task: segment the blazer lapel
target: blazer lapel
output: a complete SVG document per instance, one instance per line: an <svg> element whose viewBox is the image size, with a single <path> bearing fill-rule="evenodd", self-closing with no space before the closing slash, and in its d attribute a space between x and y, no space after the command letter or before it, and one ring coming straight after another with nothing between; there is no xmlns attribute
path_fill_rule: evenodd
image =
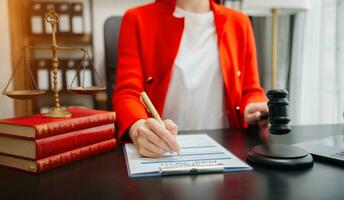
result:
<svg viewBox="0 0 344 200"><path fill-rule="evenodd" d="M158 33L155 37L157 48L154 48L160 51L155 53L156 65L157 73L157 77L160 77L158 81L158 85L160 86L154 94L158 96L152 99L159 99L163 98L163 101L158 101L162 103L156 105L158 112L162 112L171 76L173 65L178 52L182 36L184 29L184 18L178 18L173 15L175 8L176 4L176 0L161 0L157 3L162 3L162 11L159 16L158 21L160 29Z"/></svg>
<svg viewBox="0 0 344 200"><path fill-rule="evenodd" d="M213 2L213 0L210 0L211 6L214 13L215 24L218 38L218 43L221 69L226 89L226 91L232 91L230 90L231 84L229 83L230 77L230 68L232 65L231 52L231 48L225 48L229 45L224 44L224 43L229 41L227 37L225 41L224 42L224 37L228 35L229 34L225 34L226 31L232 31L230 30L226 30L228 21L229 21L229 16L221 10L220 6Z"/></svg>

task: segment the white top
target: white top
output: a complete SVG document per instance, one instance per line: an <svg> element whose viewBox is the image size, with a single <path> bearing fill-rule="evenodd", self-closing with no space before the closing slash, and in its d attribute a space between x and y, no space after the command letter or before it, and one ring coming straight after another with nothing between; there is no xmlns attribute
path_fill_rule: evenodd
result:
<svg viewBox="0 0 344 200"><path fill-rule="evenodd" d="M178 53L176 57L164 107L163 114L163 118L173 120L178 126L179 130L219 129L224 128L228 128L229 126L225 110L224 84L219 62L219 54L217 40L216 28L214 22L214 17L212 12L202 13L194 13L183 10L177 7L174 14L177 17L185 17L185 25Z"/></svg>

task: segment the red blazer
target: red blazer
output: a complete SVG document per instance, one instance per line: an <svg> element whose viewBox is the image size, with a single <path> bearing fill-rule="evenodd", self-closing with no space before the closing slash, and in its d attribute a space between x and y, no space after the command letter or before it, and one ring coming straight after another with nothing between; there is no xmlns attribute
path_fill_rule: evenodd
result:
<svg viewBox="0 0 344 200"><path fill-rule="evenodd" d="M139 98L141 92L145 90L160 114L162 113L174 63L177 54L184 28L184 19L174 17L173 14L176 4L176 0L160 0L151 4L128 10L123 17L119 40L118 59L115 88L113 98L113 105L117 115L117 126L120 139L131 125L139 119L145 119L149 117L144 107ZM247 104L251 102L263 102L267 100L263 90L260 85L257 66L256 51L254 37L249 18L240 12L221 6L210 0L211 6L214 16L218 39L218 45L220 57L220 63L225 87L226 103L226 113L229 119L230 127L245 127L244 114L244 110Z"/></svg>

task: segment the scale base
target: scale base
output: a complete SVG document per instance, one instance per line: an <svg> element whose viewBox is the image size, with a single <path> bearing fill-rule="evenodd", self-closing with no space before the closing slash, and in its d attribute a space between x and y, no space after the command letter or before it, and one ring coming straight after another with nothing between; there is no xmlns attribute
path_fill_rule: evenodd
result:
<svg viewBox="0 0 344 200"><path fill-rule="evenodd" d="M44 115L45 118L69 118L73 115L71 113L67 111L62 109L63 108L52 108L52 110L45 114Z"/></svg>
<svg viewBox="0 0 344 200"><path fill-rule="evenodd" d="M258 145L252 148L248 154L247 158L248 162L257 165L264 167L277 169L296 170L302 169L309 168L313 166L313 157L309 153L302 149L294 146L279 144L274 144L270 145Z"/></svg>

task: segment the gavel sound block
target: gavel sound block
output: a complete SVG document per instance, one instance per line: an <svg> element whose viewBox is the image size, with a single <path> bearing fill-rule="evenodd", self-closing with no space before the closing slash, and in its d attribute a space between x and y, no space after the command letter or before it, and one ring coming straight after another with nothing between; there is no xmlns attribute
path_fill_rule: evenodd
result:
<svg viewBox="0 0 344 200"><path fill-rule="evenodd" d="M272 144L268 143L266 144L258 145L253 147L248 154L247 158L248 162L254 165L258 165L264 167L291 170L308 168L313 166L313 157L309 153L302 149L294 146L282 144ZM270 90L267 94L269 100L268 104L269 110L269 120L271 125L269 130L270 134L277 135L283 135L287 134L291 131L290 120L288 113L288 108L289 102L287 98L289 93L285 90L277 89L279 90Z"/></svg>

